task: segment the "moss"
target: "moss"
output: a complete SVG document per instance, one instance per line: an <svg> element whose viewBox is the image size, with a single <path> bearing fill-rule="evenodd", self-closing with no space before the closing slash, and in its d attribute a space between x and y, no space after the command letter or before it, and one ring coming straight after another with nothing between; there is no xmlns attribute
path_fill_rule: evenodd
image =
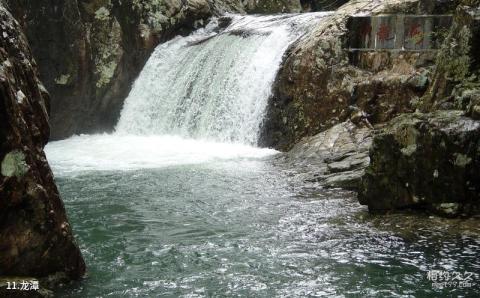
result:
<svg viewBox="0 0 480 298"><path fill-rule="evenodd" d="M449 79L456 81L460 81L467 76L471 60L469 55L470 49L471 32L465 25L457 32L453 33L443 47L437 59L437 65L439 65L439 70L442 70Z"/></svg>
<svg viewBox="0 0 480 298"><path fill-rule="evenodd" d="M14 150L5 155L1 165L1 174L6 177L15 177L19 178L26 174L29 168L25 160L25 155L22 151Z"/></svg>
<svg viewBox="0 0 480 298"><path fill-rule="evenodd" d="M98 20L108 20L110 17L110 13L108 9L104 7L102 7L95 11L95 18Z"/></svg>
<svg viewBox="0 0 480 298"><path fill-rule="evenodd" d="M71 75L67 74L62 74L64 75L59 76L61 77L55 78L55 83L59 85L68 85L71 77Z"/></svg>

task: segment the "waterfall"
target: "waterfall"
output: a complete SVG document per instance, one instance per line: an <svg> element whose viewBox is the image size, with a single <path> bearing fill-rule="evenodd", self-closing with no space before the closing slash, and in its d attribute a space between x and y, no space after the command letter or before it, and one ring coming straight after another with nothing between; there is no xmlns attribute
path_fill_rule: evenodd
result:
<svg viewBox="0 0 480 298"><path fill-rule="evenodd" d="M116 134L127 135L173 135L189 138L256 145L263 117L271 91L271 87L281 63L283 54L290 45L324 17L327 13L309 13L266 16L242 16L232 15L211 21L205 28L198 30L187 37L178 37L157 47L146 64L125 102L116 130Z"/></svg>
<svg viewBox="0 0 480 298"><path fill-rule="evenodd" d="M50 163L57 175L68 175L91 171L119 171L143 169L155 169L182 165L207 164L245 159L258 159L277 154L275 150L256 147L260 129L271 91L271 87L280 66L283 55L288 47L324 17L326 13L264 16L239 16L233 15L213 20L205 27L186 37L178 37L157 47L136 81L124 105L114 134L86 135L75 136L65 140L48 143L46 150Z"/></svg>

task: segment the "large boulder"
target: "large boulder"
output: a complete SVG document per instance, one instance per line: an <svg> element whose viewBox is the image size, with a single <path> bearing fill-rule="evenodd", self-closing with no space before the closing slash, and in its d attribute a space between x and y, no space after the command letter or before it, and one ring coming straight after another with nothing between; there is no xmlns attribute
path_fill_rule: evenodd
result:
<svg viewBox="0 0 480 298"><path fill-rule="evenodd" d="M480 122L463 116L464 111L440 111L429 114L416 113L402 115L390 122L374 139L370 154L371 163L363 177L359 197L360 204L368 205L370 211L392 210L406 208L414 208L427 209L443 215L453 216L478 212L480 205L480 151Z"/></svg>
<svg viewBox="0 0 480 298"><path fill-rule="evenodd" d="M49 138L48 112L49 108L49 95L39 79L36 65L24 36L19 25L0 2L0 25L2 29L0 39L0 178L0 276L21 276L44 277L54 274L61 275L71 279L80 279L85 271L85 266L80 250L75 242L66 215L65 210L44 153L43 149ZM8 293L13 297L15 293Z"/></svg>

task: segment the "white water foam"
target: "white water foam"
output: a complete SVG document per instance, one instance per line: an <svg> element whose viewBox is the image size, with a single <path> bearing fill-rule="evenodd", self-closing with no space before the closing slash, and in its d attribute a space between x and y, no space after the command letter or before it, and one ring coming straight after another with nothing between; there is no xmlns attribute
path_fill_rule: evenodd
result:
<svg viewBox="0 0 480 298"><path fill-rule="evenodd" d="M147 168L162 168L177 165L193 165L219 161L243 159L257 159L266 157L277 153L274 149L261 149L246 145L223 143L186 139L176 136L122 136L106 135L87 135L77 136L64 140L50 143L46 148L46 152L55 174L63 175L75 172L94 171L116 171L133 170Z"/></svg>

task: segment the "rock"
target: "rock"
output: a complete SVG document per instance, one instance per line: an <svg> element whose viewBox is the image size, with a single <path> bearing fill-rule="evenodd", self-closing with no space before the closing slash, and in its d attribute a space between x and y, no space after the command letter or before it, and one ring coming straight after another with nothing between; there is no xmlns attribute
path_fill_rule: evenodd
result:
<svg viewBox="0 0 480 298"><path fill-rule="evenodd" d="M303 11L309 12L320 11L332 11L337 9L344 4L348 2L348 0L301 0L302 7Z"/></svg>
<svg viewBox="0 0 480 298"><path fill-rule="evenodd" d="M345 48L348 36L347 23L351 15L362 14L400 13L404 14L414 13L419 9L418 5L419 1L409 0L370 1L362 0L348 2L296 43L289 48L273 86L273 94L270 100L261 133L260 145L287 151L304 137L314 135L348 119L357 120L359 115L351 115L355 111L363 111L367 117L363 117L372 125L386 122L401 113L415 111L417 102L424 94L429 85L434 57L433 53L379 51L354 53Z"/></svg>
<svg viewBox="0 0 480 298"><path fill-rule="evenodd" d="M368 128L358 126L349 121L339 124L327 130L312 137L307 137L297 144L288 152L281 157L284 163L290 166L304 180L317 182L324 187L336 187L354 190L357 189L365 168L369 165L370 160L368 153L372 139L372 130Z"/></svg>
<svg viewBox="0 0 480 298"><path fill-rule="evenodd" d="M0 276L28 276L39 278L61 272L69 279L80 279L85 272L85 265L80 251L74 240L66 214L43 150L49 136L48 112L49 108L49 96L39 79L36 65L24 36L19 25L0 2L0 26L2 30L0 37L0 159L1 166L0 179ZM0 293L4 293L1 288Z"/></svg>
<svg viewBox="0 0 480 298"><path fill-rule="evenodd" d="M360 203L366 205L373 211L407 208L415 208L426 209L441 215L455 216L462 214L471 214L480 211L480 147L480 122L463 116L463 111L438 111L430 114L405 114L393 120L374 138L370 156L371 162L362 181L359 197Z"/></svg>
<svg viewBox="0 0 480 298"><path fill-rule="evenodd" d="M246 11L250 13L264 13L262 14L268 13L272 14L272 13L301 12L302 8L300 0L247 0L245 7Z"/></svg>

